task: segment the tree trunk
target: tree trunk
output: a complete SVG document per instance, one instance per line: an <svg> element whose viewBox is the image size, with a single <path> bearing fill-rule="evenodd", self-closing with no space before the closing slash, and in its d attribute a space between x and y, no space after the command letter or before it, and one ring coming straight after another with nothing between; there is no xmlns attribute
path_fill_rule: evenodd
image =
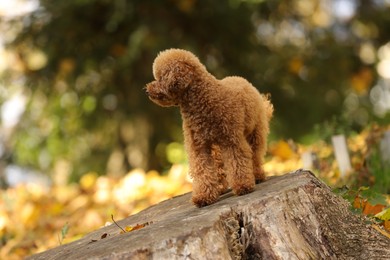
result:
<svg viewBox="0 0 390 260"><path fill-rule="evenodd" d="M361 216L353 214L349 209L349 204L335 194L324 184L308 171L297 171L297 172L278 177L273 177L258 185L253 193L237 197L230 192L223 195L217 203L200 209L190 204L190 193L165 201L118 222L120 227L148 223L144 228L120 234L120 230L115 224L92 232L79 240L30 257L30 259L366 259L390 259L390 239L379 232Z"/></svg>

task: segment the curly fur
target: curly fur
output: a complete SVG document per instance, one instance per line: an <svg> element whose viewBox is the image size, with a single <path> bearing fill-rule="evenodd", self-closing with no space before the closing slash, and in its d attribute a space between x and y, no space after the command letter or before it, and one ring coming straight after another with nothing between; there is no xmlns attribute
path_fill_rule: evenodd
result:
<svg viewBox="0 0 390 260"><path fill-rule="evenodd" d="M170 49L159 53L153 64L153 75L156 80L146 85L146 91L150 99L155 103L161 106L179 106L183 120L183 127L185 144L189 159L190 174L193 178L193 190L192 201L198 208L216 202L221 194L230 186L235 194L240 195L250 193L254 189L255 181L263 181L265 177L262 167L262 160L266 150L266 141L269 130L269 124L273 111L273 106L265 95L260 94L245 78L234 76L219 80L209 73L194 54L188 51L177 49Z"/></svg>

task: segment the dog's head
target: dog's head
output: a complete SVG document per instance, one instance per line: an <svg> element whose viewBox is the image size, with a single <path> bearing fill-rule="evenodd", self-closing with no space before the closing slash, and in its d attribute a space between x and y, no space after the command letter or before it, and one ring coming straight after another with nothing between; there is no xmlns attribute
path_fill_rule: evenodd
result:
<svg viewBox="0 0 390 260"><path fill-rule="evenodd" d="M171 49L162 52L158 55L153 64L153 74L155 79L156 80L146 85L146 93L153 102L161 106L172 106L179 105L182 99L183 95L193 82L197 73L199 72L199 69L205 69L203 65L199 61L195 55L187 51L176 49Z"/></svg>

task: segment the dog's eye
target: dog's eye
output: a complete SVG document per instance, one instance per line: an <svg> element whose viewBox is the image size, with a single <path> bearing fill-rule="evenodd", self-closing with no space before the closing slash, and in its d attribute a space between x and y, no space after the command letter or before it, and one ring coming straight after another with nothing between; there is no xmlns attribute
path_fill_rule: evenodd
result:
<svg viewBox="0 0 390 260"><path fill-rule="evenodd" d="M161 94L157 94L157 99L161 99L160 100L165 98L165 95Z"/></svg>
<svg viewBox="0 0 390 260"><path fill-rule="evenodd" d="M174 90L179 88L179 85L176 81L174 84L173 82L172 89L174 89Z"/></svg>

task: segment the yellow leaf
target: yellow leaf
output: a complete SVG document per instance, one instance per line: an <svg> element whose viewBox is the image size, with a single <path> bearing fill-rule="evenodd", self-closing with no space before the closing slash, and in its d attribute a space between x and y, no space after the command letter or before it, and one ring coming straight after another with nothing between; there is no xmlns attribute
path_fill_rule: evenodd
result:
<svg viewBox="0 0 390 260"><path fill-rule="evenodd" d="M276 156L283 160L287 160L293 157L294 153L294 151L293 151L288 143L289 142L283 141L285 140L280 140L270 148L270 151L273 156Z"/></svg>
<svg viewBox="0 0 390 260"><path fill-rule="evenodd" d="M353 75L350 81L352 88L359 94L365 94L371 85L373 77L373 74L371 70L366 68L362 69L357 73L358 74Z"/></svg>
<svg viewBox="0 0 390 260"><path fill-rule="evenodd" d="M388 208L383 210L375 215L376 218L386 221L390 221L390 207Z"/></svg>
<svg viewBox="0 0 390 260"><path fill-rule="evenodd" d="M58 215L62 213L64 209L64 205L61 203L56 202L54 203L50 205L49 204L49 209L48 211L49 215L54 216Z"/></svg>
<svg viewBox="0 0 390 260"><path fill-rule="evenodd" d="M39 215L40 211L33 203L28 203L22 208L21 213L21 220L24 225L30 228L36 225L38 219L40 214Z"/></svg>
<svg viewBox="0 0 390 260"><path fill-rule="evenodd" d="M90 190L94 187L98 177L96 173L94 172L89 172L81 177L80 181L80 185L82 189L86 190Z"/></svg>
<svg viewBox="0 0 390 260"><path fill-rule="evenodd" d="M131 232L133 230L133 226L126 226L125 229L126 232Z"/></svg>

